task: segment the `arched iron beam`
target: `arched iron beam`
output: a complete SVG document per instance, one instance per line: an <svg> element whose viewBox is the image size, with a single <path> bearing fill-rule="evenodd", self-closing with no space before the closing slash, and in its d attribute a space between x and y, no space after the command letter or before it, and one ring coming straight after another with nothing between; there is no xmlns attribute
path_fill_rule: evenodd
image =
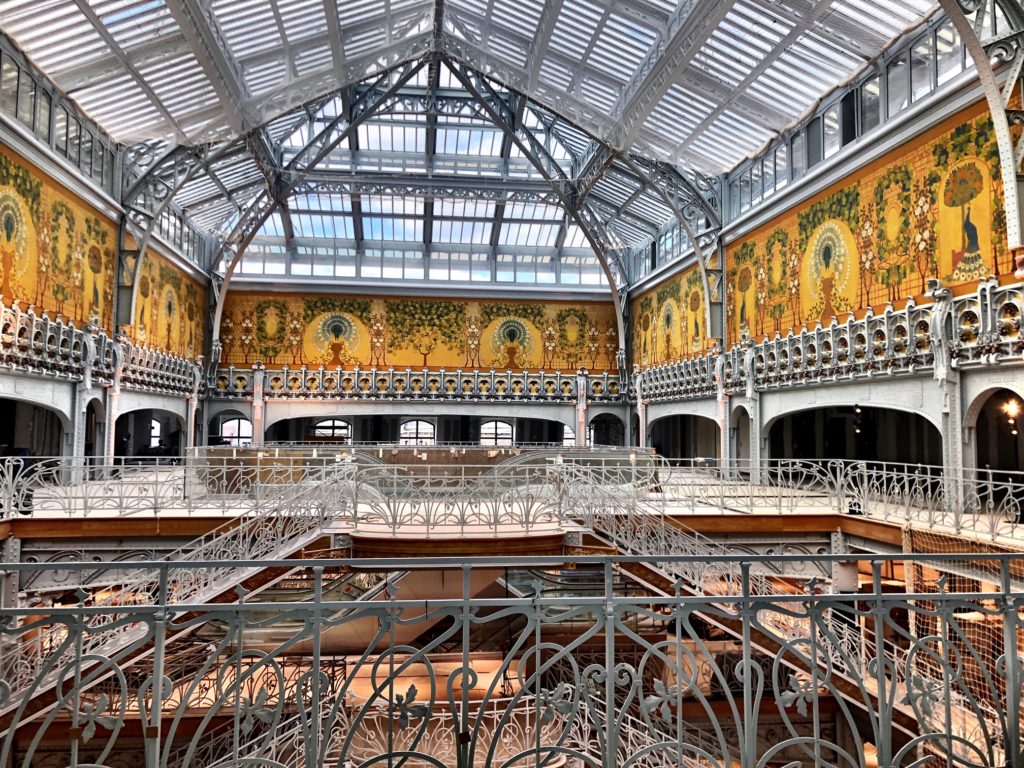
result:
<svg viewBox="0 0 1024 768"><path fill-rule="evenodd" d="M125 227L136 240L136 248L132 251L127 250L123 241L119 243L117 299L115 325L120 326L134 322L136 315L138 291L145 256L160 218L171 205L177 193L202 170L209 169L211 164L244 147L243 140L234 140L221 145L210 155L204 147L175 146L158 158L132 185L122 199ZM144 193L162 189L160 195L153 195L151 199L159 201L155 209L148 209L137 204ZM170 165L173 170L172 180L168 181L159 173ZM133 215L145 219L144 227ZM134 264L129 264L128 259L134 255ZM130 269L131 279L126 274Z"/></svg>
<svg viewBox="0 0 1024 768"><path fill-rule="evenodd" d="M1009 59L1013 62L1010 74L1004 86L1000 89L990 57L967 13L983 13L987 0L939 0L939 4L953 23L973 60L980 84L990 110L998 148L1003 186L1007 242L1008 249L1014 255L1016 266L1015 277L1024 280L1024 245L1021 238L1022 230L1018 171L1024 152L1024 137L1015 148L1010 128L1009 100L1018 81L1024 61L1024 8L1018 0L1004 0L1004 14L1013 26L1015 34L997 41L992 47L992 53L1003 59ZM1016 116L1015 122L1024 122Z"/></svg>
<svg viewBox="0 0 1024 768"><path fill-rule="evenodd" d="M511 116L513 111L490 86L481 74L457 59L446 57L449 67L463 86L480 106L491 121L504 132L551 186L552 190L586 237L600 262L611 290L618 331L619 353L625 350L626 330L617 274L626 283L626 274L621 261L621 254L615 249L598 217L586 206L578 206L579 195L574 182L566 176L562 169L530 131L517 131ZM610 252L615 260L617 273L613 269L608 257Z"/></svg>
<svg viewBox="0 0 1024 768"><path fill-rule="evenodd" d="M687 205L696 207L688 214L665 190L657 177L660 175L659 166L654 163L647 167L635 160L628 153L623 156L622 160L673 212L693 246L696 255L706 299L705 304L705 321L709 339L719 335L724 345L722 314L713 312L713 306L721 307L722 271L725 265L720 264L712 284L710 262L717 253L717 233L708 243L708 251L706 255L700 241L689 220L696 217L696 209L711 208L689 199ZM706 200L697 193L697 199L706 204ZM688 191L697 192L688 187Z"/></svg>
<svg viewBox="0 0 1024 768"><path fill-rule="evenodd" d="M382 72L364 92L294 155L282 171L275 189L268 188L259 195L243 213L215 257L213 269L234 245L234 253L226 268L223 281L214 287L216 301L212 323L211 366L219 363L220 347L220 327L228 288L241 258L252 239L269 217L316 166L364 122L379 111L425 66L427 59L422 57Z"/></svg>

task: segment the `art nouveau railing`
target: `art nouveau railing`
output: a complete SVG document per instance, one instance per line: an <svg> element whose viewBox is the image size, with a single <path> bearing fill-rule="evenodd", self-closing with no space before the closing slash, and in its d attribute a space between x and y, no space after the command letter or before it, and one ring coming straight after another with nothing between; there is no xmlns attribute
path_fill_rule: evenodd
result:
<svg viewBox="0 0 1024 768"><path fill-rule="evenodd" d="M550 402L575 402L577 397L577 373L479 370L343 368L312 368L306 367L259 370L230 367L220 369L208 383L207 394L212 397L244 398L253 396L253 377L258 374L264 378L263 397L270 398L390 399L395 400L463 400ZM617 401L621 398L619 374L606 372L601 374L586 374L587 399L595 401Z"/></svg>
<svg viewBox="0 0 1024 768"><path fill-rule="evenodd" d="M122 385L130 389L135 389L170 395L191 396L198 390L201 379L201 370L196 362L183 357L147 347L128 344L126 363L122 377Z"/></svg>
<svg viewBox="0 0 1024 768"><path fill-rule="evenodd" d="M948 331L943 317L935 317L936 304L918 305L911 300L900 310L889 307L877 315L869 310L864 317L787 334L735 346L721 354L721 361L714 353L648 368L640 373L643 396L651 401L714 397L717 392L716 367L726 389L738 392L745 390L750 375L757 390L886 374L912 373L933 368L933 343L944 337L951 366L966 367L1016 361L1024 349L1024 292L1020 286L999 286L995 281L983 283L975 293L952 299Z"/></svg>
<svg viewBox="0 0 1024 768"><path fill-rule="evenodd" d="M28 642L23 642L18 653L0 652L0 677L5 683L7 704L22 713L33 697L52 685L66 682L61 671L70 656L106 657L124 662L143 652L146 644L144 626L135 608L155 601L184 604L216 599L266 567L248 568L237 566L234 561L263 560L270 562L290 556L315 539L335 519L351 515L351 479L355 468L350 464L330 463L295 485L279 485L277 496L264 498L261 504L168 555L162 562L173 561L186 565L172 570L154 563L148 571L126 569L119 564L99 583L78 590L81 609L91 617L76 636L58 622L48 623L43 616ZM219 567L190 568L187 564L218 561Z"/></svg>
<svg viewBox="0 0 1024 768"><path fill-rule="evenodd" d="M728 548L694 532L676 520L667 520L663 498L651 499L645 488L633 488L623 485L595 484L572 465L560 468L569 484L578 489L566 499L567 507L577 509L581 520L589 529L603 536L621 552L644 557L644 564L676 580L677 596L685 592L706 597L754 594L762 598L778 600L775 611L766 613L761 622L766 635L784 644L803 638L827 651L829 670L837 679L860 679L862 692L877 697L892 692L896 708L909 703L918 691L934 691L948 684L927 657L911 655L905 646L880 633L868 634L846 616L825 610L814 621L789 611L784 601L795 593L791 582L783 586L764 569L737 561ZM1000 697L978 697L976 687L981 675L950 693L948 709L943 713L904 710L904 716L918 719L929 727L941 728L951 720L965 720L963 736L986 739L999 725ZM991 579L1003 578L1009 584L1010 571L1002 574L989 568L986 576ZM692 556L683 562L665 557L682 551ZM801 669L804 682L819 670ZM808 582L807 591L814 593L819 578ZM965 753L957 747L952 754L961 758ZM892 662L882 665L877 662L880 656ZM694 675L699 665L695 659L691 665ZM960 564L956 571L971 570ZM963 672L963 681L973 676Z"/></svg>
<svg viewBox="0 0 1024 768"><path fill-rule="evenodd" d="M672 510L696 512L787 513L837 513L858 515L954 537L967 537L979 541L1024 542L1024 473L975 469L955 471L939 466L845 460L766 460L759 462L733 460L726 464L716 459L669 460L670 468L660 473L658 491Z"/></svg>
<svg viewBox="0 0 1024 768"><path fill-rule="evenodd" d="M228 451L220 454L186 459L159 457L119 458L112 464L85 457L21 458L0 458L0 518L24 516L76 519L87 517L135 517L159 515L197 515L234 517L258 510L265 501L274 499L294 485L310 482L322 476L324 469L339 462L335 456L277 456L252 452L237 459Z"/></svg>
<svg viewBox="0 0 1024 768"><path fill-rule="evenodd" d="M170 394L192 394L198 381L199 369L195 362L179 356L113 339L104 332L90 327L76 328L73 322L66 322L61 318L51 319L46 311L37 316L32 306L23 311L17 301L8 306L0 296L0 365L16 370L34 374L80 379L88 372L96 384L111 382L119 364L118 353L123 352L125 368L123 383L126 388Z"/></svg>
<svg viewBox="0 0 1024 768"><path fill-rule="evenodd" d="M97 666L111 672L103 685L129 686L112 657L78 650L62 660L60 679L75 683L62 698L37 701L38 711L21 716L17 737L9 719L0 724L0 761L30 765L46 746L64 748L61 765L115 765L127 752L150 755L151 764L168 764L167 756L208 743L219 718L192 719L163 707L163 662L183 627L211 624L236 641L228 660L244 661L242 678L226 674L211 707L230 724L223 763L203 760L179 765L276 764L362 764L407 756L412 763L427 762L442 744L461 766L482 764L493 743L519 743L526 711L538 734L509 765L535 765L563 759L601 766L762 765L799 759L808 764L854 766L911 766L928 757L949 757L956 765L1003 766L1020 752L1020 599L1016 577L1024 571L1024 559L991 555L870 557L859 564L871 587L859 595L822 594L811 586L788 594L757 595L749 587L751 574L766 558L725 559L742 574L735 594L647 596L509 597L402 600L401 593L379 602L283 604L269 617L266 605L166 601L158 594L132 608L149 649L131 668L143 712L110 707L131 696L103 697L87 683ZM887 638L904 652L862 665L844 657L841 645L822 643L839 612L870 637ZM54 607L44 621L62 624L73 650L87 644L91 624L126 622L122 607ZM946 581L911 582L912 593L884 592L883 575L894 568L952 573L969 568L989 574L992 581L955 593ZM476 570L552 568L550 559L479 558L473 561L425 559L422 568L450 570L453 583L472 584ZM29 609L2 609L0 635L8 649L22 648L37 626ZM346 669L333 680L312 672L340 638L347 638ZM397 627L435 626L445 616L444 629L409 647L388 646ZM567 567L600 567L611 584L614 572L646 558L568 558ZM733 652L717 651L705 632L709 621L730 626L738 639ZM502 642L488 650L459 644L487 626L501 627ZM333 569L347 563L311 560L279 562L283 569ZM217 562L157 565L163 581L174 571L225 567ZM682 572L709 559L659 555L657 561ZM289 676L286 670L297 649L314 661L309 673ZM794 630L766 654L757 638L775 635L779 620ZM245 638L257 625L275 631L273 643L248 644ZM461 646L461 662L441 668L431 656ZM484 671L475 654L484 650L499 658ZM823 570L852 556L820 557ZM402 569L409 563L375 561L372 567ZM898 694L887 687L892 677L906 681ZM346 627L368 626L377 628L369 636ZM262 561L246 561L235 567L260 568ZM561 630L568 620L576 630L569 636ZM635 631L637 615L644 621L644 633ZM17 571L41 566L11 565Z"/></svg>

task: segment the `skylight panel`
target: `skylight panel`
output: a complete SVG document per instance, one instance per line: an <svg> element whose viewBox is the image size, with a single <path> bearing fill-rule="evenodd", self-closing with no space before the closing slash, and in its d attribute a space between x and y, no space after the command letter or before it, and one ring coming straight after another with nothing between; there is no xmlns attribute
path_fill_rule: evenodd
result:
<svg viewBox="0 0 1024 768"><path fill-rule="evenodd" d="M94 3L92 7L122 50L141 45L177 30L177 24L162 0L142 0L142 2L127 2L117 0L116 2Z"/></svg>
<svg viewBox="0 0 1024 768"><path fill-rule="evenodd" d="M601 33L594 42L592 58L610 73L618 75L621 80L628 80L638 68L657 39L655 31L632 19L613 12L609 17Z"/></svg>
<svg viewBox="0 0 1024 768"><path fill-rule="evenodd" d="M261 93L274 87L284 78L287 68L283 55L254 65L243 66L243 77L248 88L253 93Z"/></svg>
<svg viewBox="0 0 1024 768"><path fill-rule="evenodd" d="M582 61L592 38L605 13L604 9L584 0L580 0L576 2L564 3L551 36L551 47L573 59Z"/></svg>
<svg viewBox="0 0 1024 768"><path fill-rule="evenodd" d="M297 74L301 76L324 69L332 64L332 50L329 44L325 42L309 48L296 54L294 61Z"/></svg>
<svg viewBox="0 0 1024 768"><path fill-rule="evenodd" d="M285 32L289 40L293 42L320 31L326 28L325 4L320 0L277 0L280 15Z"/></svg>
<svg viewBox="0 0 1024 768"><path fill-rule="evenodd" d="M504 34L500 32L492 32L488 39L488 47L503 59L516 66L523 67L526 63L526 58L529 52L522 43L515 39L509 34Z"/></svg>
<svg viewBox="0 0 1024 768"><path fill-rule="evenodd" d="M491 130L439 128L437 132L437 152L444 154L457 154L500 157L503 137L502 132L496 129Z"/></svg>
<svg viewBox="0 0 1024 768"><path fill-rule="evenodd" d="M234 55L240 59L255 53L281 47L282 41L280 30L273 9L273 3L263 0L212 0L211 9Z"/></svg>

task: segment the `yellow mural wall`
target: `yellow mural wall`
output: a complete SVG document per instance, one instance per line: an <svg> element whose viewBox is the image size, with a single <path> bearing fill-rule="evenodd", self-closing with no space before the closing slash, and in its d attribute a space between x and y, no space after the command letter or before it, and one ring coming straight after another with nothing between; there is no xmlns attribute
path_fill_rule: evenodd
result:
<svg viewBox="0 0 1024 768"><path fill-rule="evenodd" d="M693 266L631 300L631 339L632 361L644 366L660 364L706 351L714 344L707 336L705 294L699 268Z"/></svg>
<svg viewBox="0 0 1024 768"><path fill-rule="evenodd" d="M412 368L547 370L575 371L581 366L593 371L614 370L618 342L614 310L611 303L520 302L449 299L375 298L359 296L275 294L234 291L228 294L219 335L223 346L222 363L246 366L258 360L269 366L346 366Z"/></svg>
<svg viewBox="0 0 1024 768"><path fill-rule="evenodd" d="M33 305L37 313L48 312L51 318L61 317L81 327L91 320L104 330L111 330L117 234L116 226L98 211L71 194L7 147L0 146L0 291L6 304L16 299L24 310Z"/></svg>
<svg viewBox="0 0 1024 768"><path fill-rule="evenodd" d="M204 322L207 300L205 287L169 261L151 251L147 251L139 282L134 324L124 331L134 341L190 358L204 354Z"/></svg>
<svg viewBox="0 0 1024 768"><path fill-rule="evenodd" d="M889 301L899 308L912 296L919 304L928 301L925 291L929 278L937 278L956 292L968 291L988 275L1012 280L1012 257L1005 248L1005 217L996 142L991 120L983 105L977 105L929 131L728 247L726 263L727 342L730 346L745 335L758 339L831 322L833 317L843 322L851 313L860 317L870 306L880 311Z"/></svg>

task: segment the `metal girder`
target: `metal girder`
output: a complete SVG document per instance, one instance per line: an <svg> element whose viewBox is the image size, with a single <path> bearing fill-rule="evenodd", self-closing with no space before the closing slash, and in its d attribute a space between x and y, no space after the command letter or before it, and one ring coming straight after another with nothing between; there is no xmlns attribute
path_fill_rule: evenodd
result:
<svg viewBox="0 0 1024 768"><path fill-rule="evenodd" d="M575 172L580 200L585 200L596 182L600 179L615 160L616 152L603 143L595 142L592 144L593 150L588 155L584 157L579 169Z"/></svg>
<svg viewBox="0 0 1024 768"><path fill-rule="evenodd" d="M1024 65L1024 6L1020 0L939 0L940 5L956 28L974 62L980 84L989 107L998 146L1006 216L1007 244L1015 259L1016 266L1015 277L1024 280L1024 251L1021 197L1024 190L1021 179L1021 162L1024 157L1024 135L1015 142L1009 126L1024 124L1024 112L1010 109L1009 105L1015 89L1020 87L1022 69ZM981 35L989 3L997 3L1012 28L1012 33L985 45L981 42ZM1009 74L1000 88L993 66L993 60L1010 62ZM968 18L968 14L974 15L974 20Z"/></svg>
<svg viewBox="0 0 1024 768"><path fill-rule="evenodd" d="M527 93L532 92L538 85L541 67L549 47L551 37L553 33L557 19L562 9L563 0L547 0L544 4L544 8L539 21L537 31L527 61L531 63L527 84Z"/></svg>
<svg viewBox="0 0 1024 768"><path fill-rule="evenodd" d="M665 33L656 46L651 49L631 82L624 91L614 112L620 119L615 143L624 149L632 146L644 122L679 75L687 66L734 4L736 0L697 0L697 3L681 3L668 22Z"/></svg>
<svg viewBox="0 0 1024 768"><path fill-rule="evenodd" d="M325 0L324 7L330 44L332 60L332 67L336 78L340 82L343 77L345 60L339 12L337 0Z"/></svg>
<svg viewBox="0 0 1024 768"><path fill-rule="evenodd" d="M167 7L182 31L200 65L220 99L224 114L228 116L232 128L236 133L245 134L253 125L243 106L249 95L243 81L240 68L231 55L215 18L208 7L204 9L198 0L166 0Z"/></svg>
<svg viewBox="0 0 1024 768"><path fill-rule="evenodd" d="M158 145L150 144L136 148L130 168L144 170L125 192L122 203L125 210L121 242L119 242L116 312L116 326L122 326L134 322L139 282L146 251L162 215L173 203L175 195L201 171L209 172L215 183L220 184L210 171L210 164L243 148L244 144L240 139L220 145L212 151L205 147L174 147L160 154ZM131 230L136 239L136 249L126 249L123 237L127 230ZM227 189L221 184L222 193L228 193Z"/></svg>
<svg viewBox="0 0 1024 768"><path fill-rule="evenodd" d="M313 170L304 175L301 184L297 184L292 193L320 191L343 192L353 194L404 194L409 196L426 198L447 197L461 198L474 197L493 200L520 200L536 202L559 202L549 182L541 179L495 178L482 178L470 176L432 174L428 176L421 176L380 172ZM294 178L288 174L284 180Z"/></svg>
<svg viewBox="0 0 1024 768"><path fill-rule="evenodd" d="M580 204L575 182L567 177L565 172L531 131L515 125L515 109L491 87L490 83L477 71L456 60L447 58L449 66L457 78L495 124L501 128L551 185L552 190L586 236L599 260L608 280L616 313L620 350L625 348L626 330L618 287L629 281L618 249L601 219L586 203Z"/></svg>
<svg viewBox="0 0 1024 768"><path fill-rule="evenodd" d="M693 189L687 184L685 199L680 200L668 191L673 189L672 184L685 177L679 174L671 175L661 163L639 160L628 154L623 158L630 170L637 174L647 188L651 189L671 208L694 248L705 294L705 326L708 330L707 338L724 339L723 328L724 265L720 258L715 265L721 224L716 212L710 210L712 217L708 219L716 224L709 230L700 233L695 230L695 223L699 215L707 215L706 210L711 206L700 206L706 202L700 194L689 194Z"/></svg>
<svg viewBox="0 0 1024 768"><path fill-rule="evenodd" d="M344 110L313 137L291 158L281 174L282 180L272 195L270 190L257 196L243 213L220 249L213 263L218 264L234 249L226 268L223 282L216 289L216 305L212 324L213 334L213 365L219 359L219 331L226 295L235 269L247 245L262 225L278 207L316 166L363 123L392 100L404 84L414 77L426 63L422 58L388 70L377 77L372 86L348 101Z"/></svg>

